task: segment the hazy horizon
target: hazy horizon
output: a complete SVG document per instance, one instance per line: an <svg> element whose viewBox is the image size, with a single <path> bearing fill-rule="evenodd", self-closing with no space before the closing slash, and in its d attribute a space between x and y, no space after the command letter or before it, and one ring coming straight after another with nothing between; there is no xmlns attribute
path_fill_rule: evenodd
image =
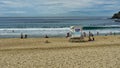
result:
<svg viewBox="0 0 120 68"><path fill-rule="evenodd" d="M65 15L63 16L59 15L53 16L55 15L47 16L0 16L1 17L108 17L109 18L110 17L111 18L115 13L112 14L107 16L101 16L103 15L99 16L88 16L90 15L86 16L76 16L78 15L74 16L68 16L70 15L66 16ZM117 13L117 12L116 11L116 13Z"/></svg>

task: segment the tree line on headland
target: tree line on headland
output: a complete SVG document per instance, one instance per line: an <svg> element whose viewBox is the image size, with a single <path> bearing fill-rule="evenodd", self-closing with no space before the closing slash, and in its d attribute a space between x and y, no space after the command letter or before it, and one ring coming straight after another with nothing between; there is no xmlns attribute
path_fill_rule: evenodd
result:
<svg viewBox="0 0 120 68"><path fill-rule="evenodd" d="M120 19L120 10L119 12L114 14L112 17L112 19Z"/></svg>

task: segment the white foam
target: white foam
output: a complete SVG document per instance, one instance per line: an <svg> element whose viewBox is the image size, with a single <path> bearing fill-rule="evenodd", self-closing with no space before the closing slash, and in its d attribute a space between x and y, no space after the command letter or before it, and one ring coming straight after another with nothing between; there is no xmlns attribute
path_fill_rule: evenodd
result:
<svg viewBox="0 0 120 68"><path fill-rule="evenodd" d="M35 36L40 37L44 37L45 35L52 36L56 36L54 37L61 36L65 37L67 32L70 32L70 28L1 28L0 31L0 38L1 36L4 37L20 37L21 33L26 34L30 37L37 37ZM94 34L96 34L98 31L100 34L104 34L112 32L119 33L120 33L120 29L98 29L96 30L83 30L83 32L89 33L89 31L93 33Z"/></svg>
<svg viewBox="0 0 120 68"><path fill-rule="evenodd" d="M120 25L107 25L104 27L118 27L119 29Z"/></svg>
<svg viewBox="0 0 120 68"><path fill-rule="evenodd" d="M70 30L70 28L1 28L0 30Z"/></svg>

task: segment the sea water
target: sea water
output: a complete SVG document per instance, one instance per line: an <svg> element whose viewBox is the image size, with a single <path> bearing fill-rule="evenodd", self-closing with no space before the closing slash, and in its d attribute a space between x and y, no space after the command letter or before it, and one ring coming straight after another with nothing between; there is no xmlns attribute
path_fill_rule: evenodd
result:
<svg viewBox="0 0 120 68"><path fill-rule="evenodd" d="M83 32L84 32L88 33L89 31L96 35L97 31L98 32L102 35L110 33L110 32L118 34L120 33L120 22L116 22L108 17L0 17L0 38L20 38L21 34L25 35L26 33L28 36L29 37L37 37L35 38L41 37L45 37L43 36L48 35L50 37L65 37L66 35L66 33L70 32L70 26L82 26L83 28Z"/></svg>

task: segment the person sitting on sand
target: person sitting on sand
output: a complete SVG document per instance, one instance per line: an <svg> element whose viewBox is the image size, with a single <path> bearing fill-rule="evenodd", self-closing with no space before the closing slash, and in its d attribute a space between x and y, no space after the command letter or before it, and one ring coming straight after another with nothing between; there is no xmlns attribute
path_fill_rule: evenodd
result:
<svg viewBox="0 0 120 68"><path fill-rule="evenodd" d="M95 34L91 33L92 39L93 42L95 40L94 35Z"/></svg>
<svg viewBox="0 0 120 68"><path fill-rule="evenodd" d="M89 37L88 41L92 41L91 37L89 35Z"/></svg>
<svg viewBox="0 0 120 68"><path fill-rule="evenodd" d="M94 41L95 39L93 33L89 32L89 40L87 41ZM91 38L92 36L92 40Z"/></svg>

